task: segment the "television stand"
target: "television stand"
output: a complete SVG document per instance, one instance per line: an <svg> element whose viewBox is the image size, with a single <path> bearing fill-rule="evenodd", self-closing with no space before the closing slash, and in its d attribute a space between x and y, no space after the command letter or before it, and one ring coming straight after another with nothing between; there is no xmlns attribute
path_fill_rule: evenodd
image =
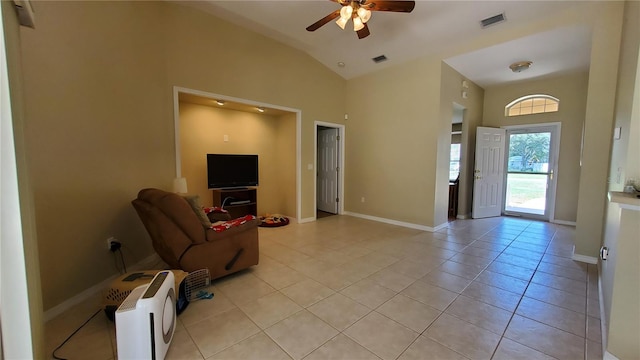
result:
<svg viewBox="0 0 640 360"><path fill-rule="evenodd" d="M212 189L213 201L213 206L222 207L229 212L231 218L236 218L248 215L252 215L257 216L257 188L235 188L233 189Z"/></svg>

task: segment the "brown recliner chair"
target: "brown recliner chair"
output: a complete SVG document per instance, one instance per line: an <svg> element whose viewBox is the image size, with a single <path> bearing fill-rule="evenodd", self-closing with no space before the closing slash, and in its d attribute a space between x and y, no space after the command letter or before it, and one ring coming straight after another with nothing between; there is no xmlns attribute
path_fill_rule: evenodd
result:
<svg viewBox="0 0 640 360"><path fill-rule="evenodd" d="M182 196L157 189L142 189L132 203L150 236L155 250L164 261L171 267L189 272L205 268L209 269L211 279L218 278L258 264L259 258L258 235L258 225L260 221L256 219L220 232L205 227L189 203Z"/></svg>

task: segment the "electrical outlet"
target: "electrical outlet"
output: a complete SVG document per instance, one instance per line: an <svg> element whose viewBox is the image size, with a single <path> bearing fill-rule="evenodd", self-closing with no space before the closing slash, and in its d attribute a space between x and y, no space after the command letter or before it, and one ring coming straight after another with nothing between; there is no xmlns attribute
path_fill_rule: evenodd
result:
<svg viewBox="0 0 640 360"><path fill-rule="evenodd" d="M114 237L110 237L106 240L107 242L107 250L111 251L112 242L117 242L117 239Z"/></svg>
<svg viewBox="0 0 640 360"><path fill-rule="evenodd" d="M364 203L365 201L365 197L361 197L361 202Z"/></svg>

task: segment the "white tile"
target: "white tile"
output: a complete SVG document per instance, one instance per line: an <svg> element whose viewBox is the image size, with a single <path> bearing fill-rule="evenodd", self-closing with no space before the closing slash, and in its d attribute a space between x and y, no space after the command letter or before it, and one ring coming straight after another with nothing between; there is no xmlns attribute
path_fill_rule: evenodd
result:
<svg viewBox="0 0 640 360"><path fill-rule="evenodd" d="M239 304L240 309L256 323L260 328L264 329L289 316L303 309L290 299L279 292L275 292L250 302Z"/></svg>
<svg viewBox="0 0 640 360"><path fill-rule="evenodd" d="M338 330L342 331L370 312L371 310L365 306L339 293L336 293L316 303L308 308L308 310Z"/></svg>
<svg viewBox="0 0 640 360"><path fill-rule="evenodd" d="M431 339L421 335L397 360L424 360L430 358L430 359L445 360L465 360L469 359L462 355Z"/></svg>
<svg viewBox="0 0 640 360"><path fill-rule="evenodd" d="M303 307L307 307L335 293L333 290L311 279L308 279L303 281L282 289L281 292L301 306Z"/></svg>
<svg viewBox="0 0 640 360"><path fill-rule="evenodd" d="M291 358L272 340L262 332L257 334L228 348L207 359L208 360L243 360L247 359L280 360L290 360ZM176 357L176 359L189 359L191 358L184 353L182 357Z"/></svg>
<svg viewBox="0 0 640 360"><path fill-rule="evenodd" d="M340 334L329 341L319 348L313 351L309 356L305 357L305 360L323 360L327 359L338 360L379 360L380 358L343 334Z"/></svg>
<svg viewBox="0 0 640 360"><path fill-rule="evenodd" d="M265 333L272 339L294 359L301 359L313 351L338 334L336 330L308 311L303 310L265 330Z"/></svg>
<svg viewBox="0 0 640 360"><path fill-rule="evenodd" d="M376 311L409 328L419 333L421 333L443 312L403 295L398 294L378 308Z"/></svg>
<svg viewBox="0 0 640 360"><path fill-rule="evenodd" d="M394 296L395 296L396 292L380 285L370 280L364 279L340 291L344 295L372 309L376 308Z"/></svg>
<svg viewBox="0 0 640 360"><path fill-rule="evenodd" d="M418 337L418 333L415 332L386 317L375 312L372 312L346 330L344 333L381 358L387 360L396 358Z"/></svg>
<svg viewBox="0 0 640 360"><path fill-rule="evenodd" d="M482 328L444 313L434 323L423 335L428 337L446 346L451 349L472 359L489 359L499 343L500 336Z"/></svg>
<svg viewBox="0 0 640 360"><path fill-rule="evenodd" d="M244 313L238 309L233 309L226 312L213 316L189 326L185 327L201 353L206 358L251 336L261 331Z"/></svg>

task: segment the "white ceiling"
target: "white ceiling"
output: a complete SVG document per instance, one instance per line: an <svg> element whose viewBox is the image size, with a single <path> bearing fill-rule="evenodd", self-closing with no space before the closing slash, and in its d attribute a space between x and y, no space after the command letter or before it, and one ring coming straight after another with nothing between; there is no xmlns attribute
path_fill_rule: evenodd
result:
<svg viewBox="0 0 640 360"><path fill-rule="evenodd" d="M360 40L347 24L347 30L342 30L332 21L314 32L308 32L304 28L340 7L337 3L327 0L249 1L205 1L179 1L179 2L208 12L228 21L255 31L305 52L344 78L349 79L411 60L430 55L447 56L443 60L466 77L483 87L502 83L587 69L589 65L591 34L587 26L564 26L518 38L505 36L531 24L543 22L552 15L583 6L587 2L560 1L417 1L413 13L374 12L368 24L371 33L369 37ZM534 61L531 69L521 73L512 73L508 68L509 64L523 60ZM507 21L481 29L480 20L504 12ZM486 42L487 38L498 39L482 48L470 52L460 53L466 44ZM371 59L384 54L389 60L376 65ZM339 62L345 63L344 67L337 66Z"/></svg>

